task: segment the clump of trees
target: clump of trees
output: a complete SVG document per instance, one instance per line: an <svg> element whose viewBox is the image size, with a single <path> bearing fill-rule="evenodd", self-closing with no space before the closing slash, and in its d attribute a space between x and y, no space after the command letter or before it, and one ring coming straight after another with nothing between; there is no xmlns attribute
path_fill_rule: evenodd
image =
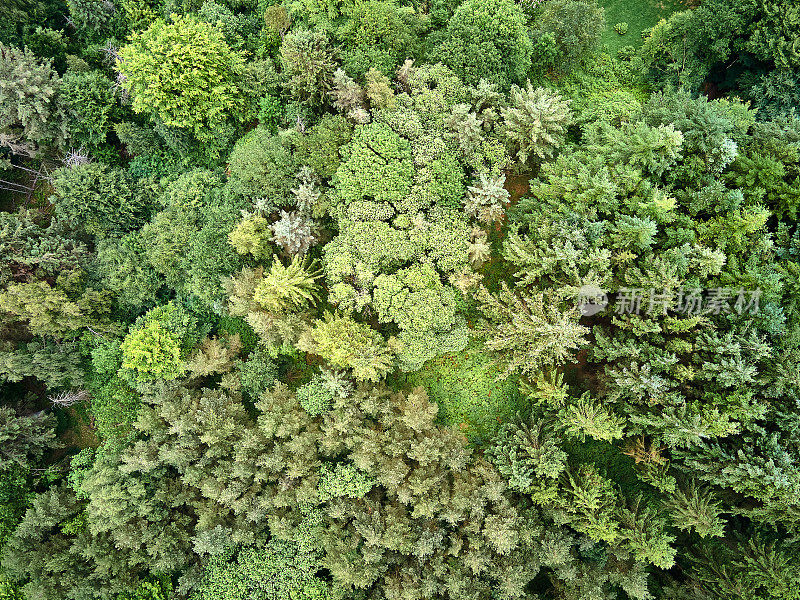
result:
<svg viewBox="0 0 800 600"><path fill-rule="evenodd" d="M475 599L796 600L800 574L798 440L800 125L797 115L799 11L784 2L713 0L673 13L611 57L602 44L606 15L595 0L412 2L397 0L294 1L207 0L203 2L39 0L0 7L0 338L0 597L16 600Z"/></svg>

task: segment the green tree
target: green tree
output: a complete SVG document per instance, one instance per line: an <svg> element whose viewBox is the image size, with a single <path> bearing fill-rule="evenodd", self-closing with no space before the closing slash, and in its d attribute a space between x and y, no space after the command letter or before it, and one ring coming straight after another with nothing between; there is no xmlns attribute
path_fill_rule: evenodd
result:
<svg viewBox="0 0 800 600"><path fill-rule="evenodd" d="M100 236L131 231L141 226L148 216L150 200L136 192L123 169L110 167L101 163L90 163L71 167L62 167L53 174L54 201L57 216L62 219L93 234Z"/></svg>
<svg viewBox="0 0 800 600"><path fill-rule="evenodd" d="M14 409L8 406L0 406L0 470L8 469L13 465L27 468L31 463L40 459L47 450L58 445L55 434L55 419L52 415L40 413L28 416L19 416Z"/></svg>
<svg viewBox="0 0 800 600"><path fill-rule="evenodd" d="M566 131L572 120L572 115L569 109L569 100L563 100L559 94L552 93L543 88L534 88L528 80L526 90L513 85L511 92L511 106L501 109L505 127L505 136L519 164L523 167L530 159L543 160L552 157L553 153L563 144Z"/></svg>
<svg viewBox="0 0 800 600"><path fill-rule="evenodd" d="M381 123L373 123L356 128L351 142L342 153L346 160L341 163L336 173L336 188L338 196L343 202L352 202L365 199L381 203L399 204L408 194L412 185L413 169L411 148L408 142L386 125Z"/></svg>
<svg viewBox="0 0 800 600"><path fill-rule="evenodd" d="M321 273L317 270L312 270L309 263L295 256L287 267L278 260L274 260L269 271L256 287L253 300L272 313L282 313L288 310L301 310L317 301L319 296L318 286L315 281L321 277Z"/></svg>
<svg viewBox="0 0 800 600"><path fill-rule="evenodd" d="M9 344L7 348L0 350L0 373L7 381L14 382L22 381L26 377L34 377L40 381L49 388L82 387L84 376L83 360L78 343L74 342L62 342L58 344L48 339L38 339L29 342L16 344Z"/></svg>
<svg viewBox="0 0 800 600"><path fill-rule="evenodd" d="M133 372L137 380L146 381L157 379L172 379L180 375L183 371L184 365L181 359L179 340L164 329L158 321L152 321L126 335L121 347L123 355L122 368Z"/></svg>
<svg viewBox="0 0 800 600"><path fill-rule="evenodd" d="M23 322L31 334L52 337L57 339L77 337L83 328L93 328L102 332L110 328L108 317L110 310L110 293L87 289L80 293L71 293L58 286L50 286L45 281L11 284L0 295L0 308L13 320Z"/></svg>
<svg viewBox="0 0 800 600"><path fill-rule="evenodd" d="M69 116L68 125L70 135L74 143L81 146L94 147L101 145L106 141L107 133L111 126L111 119L115 106L112 81L102 72L96 70L85 72L68 72L61 81L61 95L66 111Z"/></svg>
<svg viewBox="0 0 800 600"><path fill-rule="evenodd" d="M303 333L298 342L298 349L320 356L333 367L351 369L357 380L378 381L393 369L394 358L392 350L377 331L372 330L368 325L362 324L345 315L326 313L324 320L316 321L313 327Z"/></svg>
<svg viewBox="0 0 800 600"><path fill-rule="evenodd" d="M509 0L467 0L459 5L442 33L444 39L434 52L434 56L452 68L466 83L474 85L482 78L496 83L504 90L514 83L522 83L530 68L533 48L527 29L525 15L520 6Z"/></svg>
<svg viewBox="0 0 800 600"><path fill-rule="evenodd" d="M251 198L265 198L264 209L269 212L282 205L288 200L293 182L294 166L291 156L282 139L277 136L272 136L264 127L258 127L238 141L231 153L229 160L230 184L235 192Z"/></svg>
<svg viewBox="0 0 800 600"><path fill-rule="evenodd" d="M97 272L101 277L104 285L116 294L121 307L136 312L152 307L157 301L156 297L163 285L158 273L147 260L147 250L139 232L133 232L120 238L112 237L100 240L97 245Z"/></svg>
<svg viewBox="0 0 800 600"><path fill-rule="evenodd" d="M234 552L227 552L212 558L205 571L198 591L191 596L191 600L246 600L257 596L266 600L282 600L289 597L298 600L327 600L331 597L328 583L315 574L321 568L319 552L298 547L296 543L274 539L259 547L247 547Z"/></svg>
<svg viewBox="0 0 800 600"><path fill-rule="evenodd" d="M531 35L541 44L552 45L553 52L546 62L546 66L564 72L574 67L596 48L606 24L604 16L604 9L598 6L597 0L548 0L535 17Z"/></svg>
<svg viewBox="0 0 800 600"><path fill-rule="evenodd" d="M43 146L53 145L56 149L63 147L66 137L66 121L63 108L58 93L61 79L53 69L50 61L41 61L27 48L22 50L0 44L0 146L8 148L16 154L33 155Z"/></svg>
<svg viewBox="0 0 800 600"><path fill-rule="evenodd" d="M507 364L505 375L517 370L527 373L537 372L544 366L563 363L571 358L571 352L580 348L587 342L585 337L589 330L578 322L579 315L577 309L563 310L556 296L535 292L531 294L512 290L502 281L500 293L494 296L485 288L480 289L478 296L482 309L489 319L484 329L487 348L500 353L501 359Z"/></svg>
<svg viewBox="0 0 800 600"><path fill-rule="evenodd" d="M336 31L336 36L343 44L342 61L348 74L360 80L372 68L386 75L391 74L398 64L408 56L412 54L416 36L417 18L411 7L401 6L391 0L359 0L343 7L344 22Z"/></svg>
<svg viewBox="0 0 800 600"><path fill-rule="evenodd" d="M146 31L133 33L129 44L120 49L117 67L124 78L126 88L132 93L134 112L154 114L167 126L190 130L202 143L219 145L219 132L229 118L235 118L243 108L242 93L237 84L243 70L243 59L227 45L220 30L196 17L172 15L170 24L158 18Z"/></svg>
<svg viewBox="0 0 800 600"><path fill-rule="evenodd" d="M336 61L326 33L318 29L300 29L289 33L283 39L280 50L281 63L288 78L288 87L293 97L313 107L317 107L323 104L332 85L333 75L336 68Z"/></svg>

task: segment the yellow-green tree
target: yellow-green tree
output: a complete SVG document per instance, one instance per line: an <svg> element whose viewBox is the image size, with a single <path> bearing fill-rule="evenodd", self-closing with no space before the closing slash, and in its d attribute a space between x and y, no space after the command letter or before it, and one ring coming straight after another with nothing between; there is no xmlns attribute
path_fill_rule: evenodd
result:
<svg viewBox="0 0 800 600"><path fill-rule="evenodd" d="M213 26L190 16L184 17L172 14L170 23L158 19L147 30L132 35L131 42L119 51L118 69L124 78L126 87L132 94L133 109L138 113L152 113L167 126L191 130L200 142L211 142L229 117L243 109L243 97L237 82L245 66L242 57L227 45L221 32Z"/></svg>

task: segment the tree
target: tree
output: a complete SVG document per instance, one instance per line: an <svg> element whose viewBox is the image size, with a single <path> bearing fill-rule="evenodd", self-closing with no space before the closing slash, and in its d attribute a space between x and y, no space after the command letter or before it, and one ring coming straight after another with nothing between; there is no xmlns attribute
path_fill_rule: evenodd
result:
<svg viewBox="0 0 800 600"><path fill-rule="evenodd" d="M374 595L388 589L407 599L476 597L494 594L502 598L525 597L524 588L543 567L571 561L568 548L564 554L543 552L545 532L535 514L512 505L496 470L469 451L459 433L434 425L437 408L419 388L409 393L393 392L385 387L361 385L352 397L336 403L324 420L322 449L326 454L343 455L373 483L355 491L352 486L328 501L326 525L320 534L325 553L324 566L330 571L335 582L347 590ZM557 530L546 533L562 544L569 543Z"/></svg>
<svg viewBox="0 0 800 600"><path fill-rule="evenodd" d="M0 295L0 308L12 318L24 322L29 332L34 335L49 336L58 339L77 337L83 328L94 328L101 331L109 330L110 296L109 292L101 292L88 288L79 293L71 293L59 286L50 286L44 281L29 282L9 285Z"/></svg>
<svg viewBox="0 0 800 600"><path fill-rule="evenodd" d="M242 255L250 255L257 260L262 260L272 258L273 250L269 243L272 239L269 221L260 215L254 215L249 217L242 219L228 235L228 240L235 250Z"/></svg>
<svg viewBox="0 0 800 600"><path fill-rule="evenodd" d="M149 200L135 190L129 181L127 175L122 169L110 167L101 163L89 163L72 167L62 167L55 172L53 177L54 197L57 216L76 227L80 227L95 235L104 236L114 233L124 233L136 229L142 225L148 216L149 208Z"/></svg>
<svg viewBox="0 0 800 600"><path fill-rule="evenodd" d="M22 50L0 44L0 146L9 148L13 153L32 156L37 153L41 146L52 145L58 149L64 145L66 138L66 121L62 105L58 95L61 79L53 69L50 61L41 61L27 48Z"/></svg>
<svg viewBox="0 0 800 600"><path fill-rule="evenodd" d="M3 551L3 569L16 580L25 581L23 588L24 596L48 600L67 599L72 600L120 593L137 585L137 574L128 569L124 555L106 535L88 536L83 504L65 483L51 487L34 498L30 507Z"/></svg>
<svg viewBox="0 0 800 600"><path fill-rule="evenodd" d="M134 232L121 237L111 237L100 240L97 245L97 271L106 287L115 293L121 307L136 312L152 307L157 301L157 294L164 287L159 275L147 259L147 250L139 232Z"/></svg>
<svg viewBox="0 0 800 600"><path fill-rule="evenodd" d="M336 31L336 37L343 43L342 59L346 72L360 80L370 69L374 69L388 76L398 63L414 51L418 16L407 7L399 6L394 0L358 0L343 7L344 22Z"/></svg>
<svg viewBox="0 0 800 600"><path fill-rule="evenodd" d="M493 295L485 288L480 289L478 296L482 309L489 319L483 330L487 337L486 344L489 349L500 353L506 365L505 376L518 369L524 373L534 373L549 365L562 363L570 359L571 351L578 349L586 343L585 335L590 331L578 322L579 315L576 309L566 310L560 309L558 297L537 292L531 294L512 291L504 281L499 294Z"/></svg>
<svg viewBox="0 0 800 600"><path fill-rule="evenodd" d="M41 212L33 210L22 210L18 212L0 212L0 280L4 284L23 278L44 279L56 277L61 274L88 269L91 255L86 243L75 238L74 233L65 223L47 220Z"/></svg>
<svg viewBox="0 0 800 600"><path fill-rule="evenodd" d="M694 484L690 484L685 489L677 490L668 503L673 521L679 529L688 531L694 529L701 538L713 537L720 537L724 535L725 520L720 518L721 510L720 504L715 498L713 492L707 488L698 487Z"/></svg>
<svg viewBox="0 0 800 600"><path fill-rule="evenodd" d="M230 185L236 193L252 198L264 198L264 210L268 213L281 206L288 200L295 168L290 154L280 137L271 135L264 127L258 127L238 141L232 151L229 160Z"/></svg>
<svg viewBox="0 0 800 600"><path fill-rule="evenodd" d="M408 194L412 185L413 169L411 148L408 142L386 125L381 123L373 123L355 128L352 141L342 153L346 160L342 162L336 172L336 188L340 201L349 203L360 200L369 200L380 203L399 204Z"/></svg>
<svg viewBox="0 0 800 600"><path fill-rule="evenodd" d="M312 270L308 261L301 260L298 256L294 256L288 266L284 266L279 260L274 260L269 271L255 289L253 300L272 313L283 313L289 310L301 310L318 300L319 293L316 281L322 274L317 270Z"/></svg>
<svg viewBox="0 0 800 600"><path fill-rule="evenodd" d="M318 227L315 221L295 211L289 212L281 210L280 219L271 225L274 242L283 248L286 253L294 257L304 255L317 240Z"/></svg>
<svg viewBox="0 0 800 600"><path fill-rule="evenodd" d="M26 377L34 377L40 381L49 388L59 388L82 385L84 377L83 358L81 354L79 344L75 342L63 342L59 344L47 339L43 339L14 345L10 344L7 348L0 350L0 373L6 381L15 382L21 381Z"/></svg>
<svg viewBox="0 0 800 600"><path fill-rule="evenodd" d="M490 223L503 218L505 206L510 200L510 193L504 188L505 180L505 174L495 178L482 173L476 186L469 186L464 210L472 217L483 223Z"/></svg>
<svg viewBox="0 0 800 600"><path fill-rule="evenodd" d="M355 378L368 381L378 381L393 369L393 352L378 332L373 330L367 325L356 322L351 316L326 313L324 320L317 321L312 328L303 333L298 342L298 349L320 356L333 367L351 369Z"/></svg>
<svg viewBox="0 0 800 600"><path fill-rule="evenodd" d="M561 71L566 71L588 56L597 46L605 26L604 9L598 6L597 0L548 0L534 19L534 26L531 33L533 39L552 46L553 53L545 66Z"/></svg>
<svg viewBox="0 0 800 600"><path fill-rule="evenodd" d="M198 591L191 596L191 600L246 600L258 596L264 600L282 600L286 597L301 600L326 600L331 597L328 583L316 575L321 566L320 553L318 549L307 550L292 542L272 539L261 547L246 547L234 552L227 552L213 557L206 568Z"/></svg>
<svg viewBox="0 0 800 600"><path fill-rule="evenodd" d="M123 355L122 368L132 372L138 381L148 381L158 379L172 379L180 375L184 369L184 365L181 359L180 341L163 327L159 322L154 320L130 332L123 341L121 348Z"/></svg>
<svg viewBox="0 0 800 600"><path fill-rule="evenodd" d="M33 461L37 461L49 449L58 446L55 434L55 419L52 415L40 413L29 416L19 416L14 409L8 406L0 406L0 470L6 470L15 464L24 468L28 467Z"/></svg>
<svg viewBox="0 0 800 600"><path fill-rule="evenodd" d="M567 126L572 122L572 115L569 109L569 100L563 100L559 94L554 94L543 88L534 88L528 80L526 90L513 85L511 92L511 107L501 109L505 127L505 136L520 165L524 166L530 159L543 160L550 158L563 143Z"/></svg>
<svg viewBox="0 0 800 600"><path fill-rule="evenodd" d="M332 178L339 166L341 159L339 150L351 140L353 125L341 115L333 115L326 113L302 136L295 140L295 153L298 163L309 166L314 173L321 178L328 179Z"/></svg>
<svg viewBox="0 0 800 600"><path fill-rule="evenodd" d="M522 82L530 69L533 47L527 31L525 15L520 6L509 0L467 0L458 6L443 32L443 40L434 52L434 56L452 68L466 83L474 85L482 78L496 83L505 90L512 84Z"/></svg>
<svg viewBox="0 0 800 600"><path fill-rule="evenodd" d="M113 85L110 79L101 71L95 70L82 73L68 72L61 81L61 96L69 118L68 123L69 132L73 142L79 146L96 147L104 143L111 124L110 120L115 107L115 100L113 94Z"/></svg>
<svg viewBox="0 0 800 600"><path fill-rule="evenodd" d="M306 310L293 310L293 306L280 292L290 289L289 296L297 301L305 300L305 294L313 297L316 292L315 279L302 269L298 270L300 289L286 288L288 281L276 274L271 284L261 291L264 301L273 308L280 307L280 312L271 312L254 299L264 279L264 267L253 269L243 269L240 273L225 280L223 284L229 299L228 310L232 316L243 317L271 352L292 352L299 337L309 324L309 316ZM285 270L281 264L281 271Z"/></svg>
<svg viewBox="0 0 800 600"><path fill-rule="evenodd" d="M330 47L328 37L323 31L316 29L311 30L303 29L290 32L284 37L280 51L281 63L289 79L288 84L289 90L295 98L313 107L317 107L323 104L327 95L331 88L336 65L333 51Z"/></svg>
<svg viewBox="0 0 800 600"><path fill-rule="evenodd" d="M235 117L243 108L242 93L238 86L238 80L242 73L244 59L227 45L219 29L192 16L184 17L172 14L170 24L161 19L156 20L145 31L133 33L130 43L120 49L117 67L124 78L124 86L132 93L132 105L135 112L154 114L167 126L190 130L199 141L212 145L219 144L219 132L229 118Z"/></svg>

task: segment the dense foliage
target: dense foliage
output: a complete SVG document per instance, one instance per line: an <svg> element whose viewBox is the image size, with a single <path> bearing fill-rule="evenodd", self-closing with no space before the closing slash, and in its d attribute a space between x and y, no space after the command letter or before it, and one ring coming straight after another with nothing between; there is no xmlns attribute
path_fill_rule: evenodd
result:
<svg viewBox="0 0 800 600"><path fill-rule="evenodd" d="M800 116L800 7L780 0L702 0L691 3L578 0L268 0L13 0L0 10L0 600L800 600ZM606 18L627 9L632 25Z"/></svg>

